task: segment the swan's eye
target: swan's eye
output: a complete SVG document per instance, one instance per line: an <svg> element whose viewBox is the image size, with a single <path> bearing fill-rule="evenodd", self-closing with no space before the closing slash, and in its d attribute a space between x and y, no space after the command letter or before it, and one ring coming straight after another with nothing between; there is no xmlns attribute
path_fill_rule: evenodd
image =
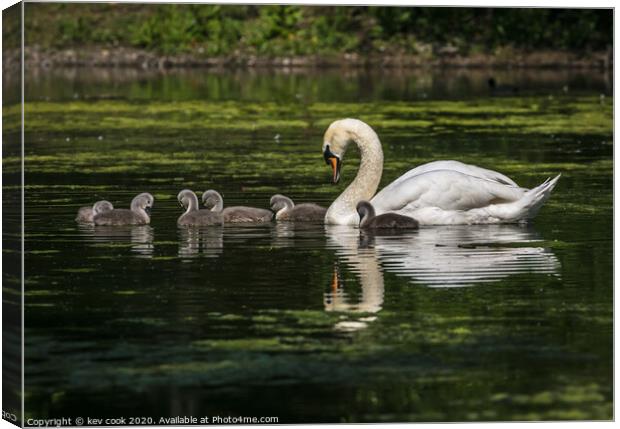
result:
<svg viewBox="0 0 620 429"><path fill-rule="evenodd" d="M339 157L330 151L330 149L329 145L326 145L323 155L324 157L324 159L327 165L329 165L331 164L330 160L331 158L335 158L339 161Z"/></svg>

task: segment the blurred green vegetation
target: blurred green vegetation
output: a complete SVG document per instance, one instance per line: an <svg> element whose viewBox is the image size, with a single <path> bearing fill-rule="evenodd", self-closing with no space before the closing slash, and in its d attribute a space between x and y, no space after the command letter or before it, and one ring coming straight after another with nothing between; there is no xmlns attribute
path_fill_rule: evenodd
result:
<svg viewBox="0 0 620 429"><path fill-rule="evenodd" d="M282 6L177 4L172 5L37 3L27 3L26 8L26 26L27 44L50 48L63 48L88 45L143 48L169 54L189 52L212 56L237 54L284 55L336 54L345 52L397 54L401 53L430 54L438 48L450 45L463 54L494 51L499 48L572 50L576 51L601 50L612 44L613 15L611 9L548 9L389 7Z"/></svg>

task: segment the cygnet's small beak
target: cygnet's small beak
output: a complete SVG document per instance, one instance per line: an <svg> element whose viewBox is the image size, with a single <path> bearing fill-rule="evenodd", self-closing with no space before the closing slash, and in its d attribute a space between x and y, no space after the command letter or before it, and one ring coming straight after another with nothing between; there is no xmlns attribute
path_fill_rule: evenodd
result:
<svg viewBox="0 0 620 429"><path fill-rule="evenodd" d="M146 206L148 207L144 207L146 208L144 209L147 214L147 215L151 216L152 207L150 206Z"/></svg>

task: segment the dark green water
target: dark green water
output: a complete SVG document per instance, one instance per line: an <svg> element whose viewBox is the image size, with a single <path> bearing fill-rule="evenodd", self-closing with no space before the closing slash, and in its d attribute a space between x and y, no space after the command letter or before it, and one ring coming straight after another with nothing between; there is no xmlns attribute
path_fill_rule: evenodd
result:
<svg viewBox="0 0 620 429"><path fill-rule="evenodd" d="M66 417L195 416L278 416L280 422L331 422L612 419L612 102L608 78L598 73L497 74L499 80L522 87L518 95L491 97L486 87L487 72L343 73L213 73L202 71L149 75L81 70L59 73L38 70L26 83L26 281L25 334L26 418ZM356 116L377 129L386 153L382 187L414 166L437 159L456 159L501 171L528 188L560 172L563 177L533 225L436 227L394 236L362 236L354 229L278 224L196 230L177 229L177 192L183 188L220 190L227 204L265 207L274 192L327 206L355 175L359 159L353 150L347 154L340 186L330 185L330 173L321 156L322 134L333 119ZM79 207L104 198L120 208L144 190L156 198L151 226L128 228L78 227L73 220ZM18 146L5 148L5 174L19 171ZM5 119L19 114L18 107L5 106Z"/></svg>

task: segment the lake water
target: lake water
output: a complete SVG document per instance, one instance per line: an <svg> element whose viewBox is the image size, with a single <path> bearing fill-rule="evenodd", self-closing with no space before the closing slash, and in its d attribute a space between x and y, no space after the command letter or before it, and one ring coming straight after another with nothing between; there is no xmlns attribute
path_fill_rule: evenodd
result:
<svg viewBox="0 0 620 429"><path fill-rule="evenodd" d="M333 422L612 419L612 267L612 90L609 76L601 72L501 71L218 71L200 70L160 72L77 69L28 71L26 83L26 233L25 362L26 418L73 417L119 417L222 416L275 416L282 422ZM559 173L563 175L549 200L532 225L426 227L414 232L381 237L321 224L276 224L198 229L177 228L177 194L182 188L220 190L227 204L267 207L271 194L283 193L298 201L329 205L356 174L359 159L354 149L347 152L340 185L333 185L321 153L322 135L329 123L343 117L359 117L379 133L386 154L382 187L416 165L439 159L455 159L504 172L522 186L532 187ZM156 196L151 226L110 228L79 226L73 220L79 207L105 198L118 207L127 207L132 197L145 190ZM4 170L7 176L19 172L18 128L11 126L20 108L5 104L6 136ZM486 82L492 72L499 84L517 85L520 91L490 94Z"/></svg>

